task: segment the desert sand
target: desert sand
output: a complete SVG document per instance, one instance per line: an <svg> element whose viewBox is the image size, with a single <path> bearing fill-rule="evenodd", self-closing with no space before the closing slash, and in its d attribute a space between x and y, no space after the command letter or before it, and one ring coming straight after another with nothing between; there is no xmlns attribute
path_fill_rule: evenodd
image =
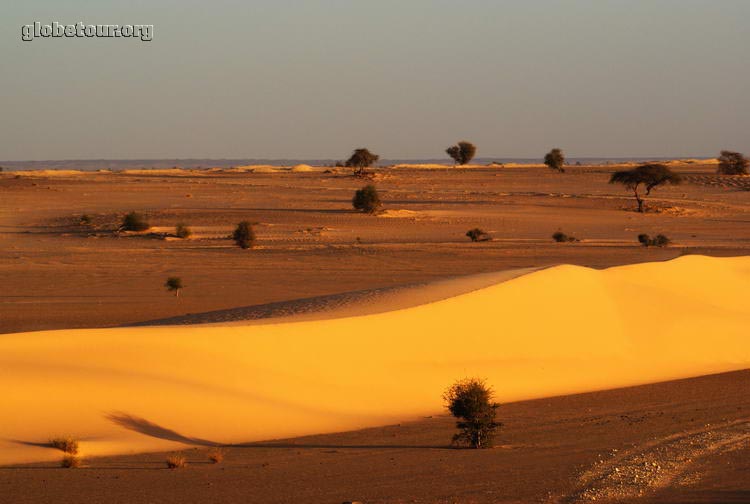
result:
<svg viewBox="0 0 750 504"><path fill-rule="evenodd" d="M4 441L0 445L0 464L56 459L59 453L42 445L52 436L67 434L82 440L82 453L92 456L176 448L175 443L142 433L158 425L204 445L246 442L372 427L441 412L440 394L453 380L467 376L483 376L498 389L498 399L505 402L596 390L746 368L750 363L750 346L747 341L750 310L743 297L750 288L750 259L687 256L668 262L619 267L601 271L572 266L555 267L423 305L369 315L298 322L279 321L251 326L175 326L53 331L4 335L0 340L0 386L7 391L2 407ZM462 290L461 279L452 289Z"/></svg>
<svg viewBox="0 0 750 504"><path fill-rule="evenodd" d="M367 502L392 502L410 495L407 484L386 485L389 449L369 454L364 444L387 445L395 424L413 426L411 432L437 450L446 449L451 421L442 415L441 392L456 379L468 376L486 377L502 403L515 402L507 414L547 415L546 403L569 409L576 394L750 368L750 308L745 301L750 286L749 177L716 177L711 163L672 163L685 177L684 185L657 189L648 200L649 212L636 214L629 193L606 182L614 167L572 167L563 175L536 166L449 168L403 166L376 170L371 177L383 196L385 211L378 216L360 215L349 208L352 191L365 183L340 169L317 167L243 167L228 169L0 174L0 268L4 286L0 301L0 383L5 392L0 410L0 476L16 502L51 500L12 475L56 465L62 454L47 445L52 436L73 436L81 441L81 454L99 479L102 467L140 468L134 460L163 461L163 455L136 454L249 443L323 434L323 446L339 446L348 435L363 451L356 460L376 466ZM669 407L694 416L652 425L654 431L597 432L597 440L581 441L573 423L555 431L556 412L542 421L561 463L540 466L564 471L559 481L528 487L533 499L631 498L643 489L610 494L594 487L605 479L590 452L633 442L644 448L655 431L669 449L682 449L670 436L746 451L748 385L746 372L700 382L679 382ZM588 395L588 406L629 418L635 410L664 415L649 399L648 387L632 394ZM435 485L430 502L451 502L454 495L468 496L466 502L495 502L488 479L474 480L463 470L468 484L453 492ZM345 499L363 495L331 493L334 481L353 491L359 476L324 477L319 492L262 494L256 502L287 502L291 495ZM256 222L257 248L242 252L226 238L239 220ZM121 215L133 209L145 214L153 228L142 234L115 233ZM666 234L675 242L667 248L642 248L634 238L641 232ZM271 479L313 477L286 459ZM163 290L166 276L181 275L187 286L178 299ZM397 448L421 453L403 458L428 467L436 461L417 444ZM480 225L493 240L471 244L464 232ZM182 241L169 235L180 221L194 229L192 238ZM257 456L244 451L231 471L259 464ZM577 243L555 244L550 235L557 229L578 237ZM415 466L404 472L426 494L427 475L413 473ZM490 455L457 455L471 467L503 450ZM328 464L316 440L311 447L316 464ZM726 457L718 447L689 457ZM118 502L117 485L102 487L112 502ZM708 396L697 397L688 383L699 383ZM557 396L551 403L517 401ZM248 494L226 496L228 502L243 501ZM737 478L726 476L725 487L737 486ZM516 424L513 436L523 437L523 427ZM721 423L716 433L704 424ZM513 485L506 473L498 482ZM634 457L626 467L644 462Z"/></svg>

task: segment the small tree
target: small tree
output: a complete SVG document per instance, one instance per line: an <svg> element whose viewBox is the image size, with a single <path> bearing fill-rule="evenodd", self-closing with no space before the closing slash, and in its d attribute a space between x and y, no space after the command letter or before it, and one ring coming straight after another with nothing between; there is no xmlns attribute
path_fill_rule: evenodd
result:
<svg viewBox="0 0 750 504"><path fill-rule="evenodd" d="M180 290L184 288L182 281L180 277L169 277L164 285L169 292L174 292L176 297L179 297Z"/></svg>
<svg viewBox="0 0 750 504"><path fill-rule="evenodd" d="M178 238L185 239L189 238L192 234L192 230L187 226L184 224L180 223L176 225L175 234Z"/></svg>
<svg viewBox="0 0 750 504"><path fill-rule="evenodd" d="M456 425L459 430L453 437L453 444L465 443L474 448L484 448L491 447L496 430L503 424L496 422L496 410L500 405L493 401L494 394L491 388L486 385L484 380L474 378L456 381L443 395L447 407L451 414L458 419Z"/></svg>
<svg viewBox="0 0 750 504"><path fill-rule="evenodd" d="M723 150L719 158L718 173L728 175L741 175L748 174L748 166L750 166L750 161L742 153Z"/></svg>
<svg viewBox="0 0 750 504"><path fill-rule="evenodd" d="M253 247L255 242L255 234L251 224L247 221L243 221L238 224L232 236L233 239L237 245L243 249L248 249Z"/></svg>
<svg viewBox="0 0 750 504"><path fill-rule="evenodd" d="M352 155L345 163L346 167L354 168L354 174L360 176L364 174L366 169L374 164L380 159L378 155L371 153L367 148L360 148L355 150L354 150Z"/></svg>
<svg viewBox="0 0 750 504"><path fill-rule="evenodd" d="M150 226L143 216L135 212L131 212L126 214L121 225L120 230L127 231L132 231L139 232L147 230L151 227Z"/></svg>
<svg viewBox="0 0 750 504"><path fill-rule="evenodd" d="M351 203L355 209L367 213L372 214L376 212L382 205L377 189L374 185L370 184L356 191Z"/></svg>
<svg viewBox="0 0 750 504"><path fill-rule="evenodd" d="M476 154L477 147L469 141L462 141L457 143L457 144L446 149L446 153L454 160L454 164L465 165L471 161Z"/></svg>
<svg viewBox="0 0 750 504"><path fill-rule="evenodd" d="M644 197L649 195L652 190L657 187L666 184L670 184L675 185L681 183L682 180L679 174L673 172L666 166L662 164L645 164L630 170L618 171L611 176L609 183L612 184L617 183L623 185L634 193L638 206L638 212L644 212ZM639 188L642 184L646 191L643 197L639 192Z"/></svg>
<svg viewBox="0 0 750 504"><path fill-rule="evenodd" d="M561 149L557 148L554 148L544 156L544 164L550 168L554 170L564 173L565 172L564 165L565 161L565 157Z"/></svg>

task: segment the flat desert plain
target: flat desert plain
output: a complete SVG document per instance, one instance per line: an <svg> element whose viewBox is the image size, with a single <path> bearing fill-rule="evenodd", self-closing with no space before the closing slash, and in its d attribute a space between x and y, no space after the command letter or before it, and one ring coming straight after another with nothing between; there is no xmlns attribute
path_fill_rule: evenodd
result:
<svg viewBox="0 0 750 504"><path fill-rule="evenodd" d="M713 163L670 163L684 178L683 185L657 188L648 199L648 212L637 214L631 193L607 183L616 166L570 167L565 175L537 166L451 168L406 166L375 170L368 182L337 169L134 170L122 172L22 172L1 174L0 245L0 389L0 494L14 502L73 501L114 502L506 502L745 502L750 498L747 458L750 448L749 306L750 278L750 177L716 176ZM495 390L503 423L494 450L458 450L449 448L453 422L443 411L440 394L453 380L482 375ZM351 210L351 194L366 183L376 184L384 204L383 213L368 216ZM61 453L48 446L57 435L78 438L84 466L77 470L58 469ZM228 238L237 222L254 222L258 246L242 251ZM137 234L116 232L125 212L142 212L152 229ZM642 247L636 236L665 234L673 241L669 247ZM164 461L170 452L183 450L189 467L168 472ZM163 289L167 276L181 276L185 286L178 298ZM464 234L478 226L493 239L473 244ZM192 227L190 239L172 237L178 222ZM211 466L207 452L222 448L225 461ZM551 236L559 230L578 239L556 244Z"/></svg>

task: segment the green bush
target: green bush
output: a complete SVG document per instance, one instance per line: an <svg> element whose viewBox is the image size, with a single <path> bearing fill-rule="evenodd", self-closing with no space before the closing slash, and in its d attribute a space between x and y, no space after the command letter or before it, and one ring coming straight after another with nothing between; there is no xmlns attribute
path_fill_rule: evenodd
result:
<svg viewBox="0 0 750 504"><path fill-rule="evenodd" d="M253 247L256 239L254 231L251 223L247 221L242 221L237 226L232 236L233 239L238 246L243 249L249 249Z"/></svg>
<svg viewBox="0 0 750 504"><path fill-rule="evenodd" d="M130 231L139 232L147 230L151 227L150 226L143 216L135 212L129 212L124 218L120 229L124 231Z"/></svg>
<svg viewBox="0 0 750 504"><path fill-rule="evenodd" d="M382 205L378 192L375 186L370 184L356 191L351 203L355 209L367 213L372 214L376 212Z"/></svg>
<svg viewBox="0 0 750 504"><path fill-rule="evenodd" d="M494 392L480 379L472 378L457 381L445 391L443 398L450 413L459 420L456 424L459 431L452 439L453 444L466 444L474 448L491 448L496 430L503 424L496 422L496 411L500 404L493 401Z"/></svg>

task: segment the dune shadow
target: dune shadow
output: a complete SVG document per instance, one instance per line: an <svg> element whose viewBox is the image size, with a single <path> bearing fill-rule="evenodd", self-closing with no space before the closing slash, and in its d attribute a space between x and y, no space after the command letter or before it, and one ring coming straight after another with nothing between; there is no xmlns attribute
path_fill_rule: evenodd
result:
<svg viewBox="0 0 750 504"><path fill-rule="evenodd" d="M104 415L107 419L123 428L143 434L152 437L165 440L178 442L191 445L202 446L222 446L222 444L208 440L185 436L171 429L159 425L148 420L125 413L119 412L114 412Z"/></svg>

